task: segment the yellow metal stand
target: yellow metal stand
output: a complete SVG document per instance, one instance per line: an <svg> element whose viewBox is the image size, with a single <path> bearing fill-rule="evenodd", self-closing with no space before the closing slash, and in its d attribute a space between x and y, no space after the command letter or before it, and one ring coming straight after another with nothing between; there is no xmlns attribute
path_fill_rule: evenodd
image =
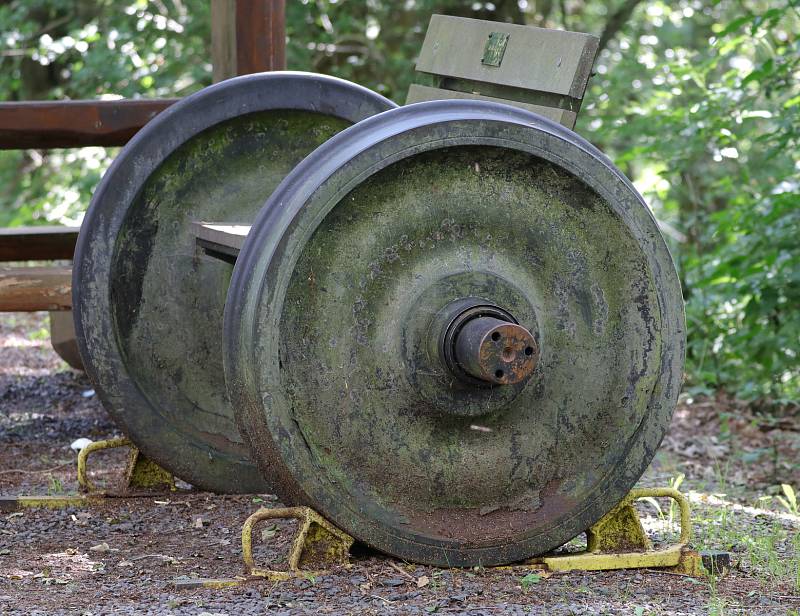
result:
<svg viewBox="0 0 800 616"><path fill-rule="evenodd" d="M593 570L608 570L638 568L669 568L674 571L694 575L704 574L701 555L688 547L691 531L690 509L688 501L684 495L672 488L641 488L632 490L620 503L587 531L587 550L579 553L540 557L532 560L527 563L542 566L552 571ZM680 536L678 542L665 548L653 549L645 533L633 504L639 498L667 497L677 501L680 511Z"/></svg>
<svg viewBox="0 0 800 616"><path fill-rule="evenodd" d="M552 571L593 570L608 570L638 568L666 568L672 571L696 576L721 573L730 566L725 553L711 553L703 556L688 547L691 531L690 509L687 498L676 490L669 488L644 488L633 490L611 511L587 531L587 550L579 553L536 558L526 562L524 566L548 569ZM321 575L326 567L336 564L346 564L353 538L331 524L308 506L292 508L260 509L247 519L242 528L242 549L246 577L199 579L180 579L175 582L177 588L221 588L243 584L259 579L284 581L297 577ZM256 568L252 551L252 535L256 524L266 520L296 518L300 523L288 556L288 572ZM676 544L660 549L653 549L645 533L633 504L637 499L667 497L677 501L680 511L680 537ZM497 569L518 568L505 566Z"/></svg>
<svg viewBox="0 0 800 616"><path fill-rule="evenodd" d="M242 527L242 551L247 575L265 578L275 581L284 581L297 576L320 575L320 570L335 564L346 564L354 539L350 536L334 526L309 507L292 507L271 509L261 508L248 518ZM288 557L289 571L279 571L256 568L252 553L252 530L258 522L271 519L290 519L297 519L300 523ZM300 569L304 566L313 568L312 570Z"/></svg>
<svg viewBox="0 0 800 616"><path fill-rule="evenodd" d="M175 480L172 474L162 468L152 461L142 455L132 442L125 438L117 438L91 443L79 451L77 465L77 476L81 490L90 493L97 494L101 493L115 496L132 495L138 491L147 491L151 492L155 490L168 491L176 491ZM124 476L125 487L123 492L111 494L107 492L98 490L88 476L88 459L90 454L97 451L128 446L130 453Z"/></svg>
<svg viewBox="0 0 800 616"><path fill-rule="evenodd" d="M80 489L85 494L56 496L0 496L0 512L12 512L24 508L34 508L41 507L53 509L87 505L96 503L106 496L121 497L150 496L156 493L176 490L175 479L171 474L141 454L137 448L126 438L117 438L90 443L79 452L77 463L77 477ZM99 490L89 478L87 462L90 454L97 451L121 447L130 447L130 453L124 475L124 488L116 493L105 490Z"/></svg>

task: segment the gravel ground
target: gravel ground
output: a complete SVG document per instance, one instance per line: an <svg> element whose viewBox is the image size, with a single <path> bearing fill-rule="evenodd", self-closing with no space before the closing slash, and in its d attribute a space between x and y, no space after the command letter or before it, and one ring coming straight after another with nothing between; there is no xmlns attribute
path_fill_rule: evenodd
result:
<svg viewBox="0 0 800 616"><path fill-rule="evenodd" d="M270 496L221 496L190 491L131 499L108 499L96 505L56 510L33 509L0 515L0 614L258 614L432 614L796 614L800 613L800 518L777 500L781 482L800 487L800 421L796 408L759 416L733 400L687 400L679 407L670 433L641 485L664 485L685 475L680 489L689 493L694 509L694 545L732 551L736 567L721 579L709 580L656 571L547 574L519 567L482 570L444 570L404 563L362 548L356 549L350 564L314 578L278 583L258 581L226 589L177 589L178 580L242 575L239 534L242 521ZM44 319L41 315L0 315L0 494L70 494L77 490L71 441L82 436L96 440L118 435L83 374L69 370L50 349ZM264 564L280 562L291 541L292 525L285 521L257 537L256 560ZM667 512L643 503L644 524L656 543L676 534ZM123 453L107 453L94 462L91 479L111 486L123 465Z"/></svg>

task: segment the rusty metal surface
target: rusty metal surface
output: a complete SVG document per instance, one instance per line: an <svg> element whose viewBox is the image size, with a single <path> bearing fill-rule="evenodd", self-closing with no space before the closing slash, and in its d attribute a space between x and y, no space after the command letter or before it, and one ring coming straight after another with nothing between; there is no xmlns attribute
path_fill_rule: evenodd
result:
<svg viewBox="0 0 800 616"><path fill-rule="evenodd" d="M252 463L234 422L222 368L222 312L232 265L208 257L196 248L192 223L203 219L248 224L287 172L320 143L352 123L393 106L389 100L344 80L302 73L265 73L223 81L187 98L157 118L129 143L109 169L96 191L81 230L75 256L74 307L78 337L84 364L106 408L145 456L197 487L219 492L265 492L271 488Z"/></svg>
<svg viewBox="0 0 800 616"><path fill-rule="evenodd" d="M536 365L537 355L536 350L537 346L532 333L520 325L490 317L480 317L467 322L456 336L455 343L455 357L459 364L472 376L493 384L502 385L519 383L531 375Z"/></svg>
<svg viewBox="0 0 800 616"><path fill-rule="evenodd" d="M133 99L129 100L28 102L0 102L0 149L37 148L41 149L92 146L121 146L128 142L134 134L158 114L175 103L178 99Z"/></svg>
<svg viewBox="0 0 800 616"><path fill-rule="evenodd" d="M667 428L680 388L684 351L683 305L677 274L652 214L633 187L600 152L569 130L523 110L477 101L442 101L409 106L364 121L332 138L297 166L270 198L254 223L234 268L225 313L225 369L237 420L261 467L275 476L284 503L310 505L355 538L401 558L447 566L509 563L548 551L588 528L625 496L649 463ZM504 309L532 334L541 355L531 376L521 383L478 387L461 381L441 362L439 333L449 305L470 298Z"/></svg>

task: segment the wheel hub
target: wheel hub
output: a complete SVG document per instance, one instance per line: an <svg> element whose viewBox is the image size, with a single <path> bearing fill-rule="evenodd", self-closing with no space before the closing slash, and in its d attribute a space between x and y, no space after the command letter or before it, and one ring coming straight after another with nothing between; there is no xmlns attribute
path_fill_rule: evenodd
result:
<svg viewBox="0 0 800 616"><path fill-rule="evenodd" d="M525 328L507 311L497 306L478 303L463 309L464 304L469 304L476 300L460 300L444 310L459 310L442 334L441 353L442 361L451 373L465 383L480 387L489 387L497 385L510 385L522 383L532 375L538 361L538 346L532 333Z"/></svg>

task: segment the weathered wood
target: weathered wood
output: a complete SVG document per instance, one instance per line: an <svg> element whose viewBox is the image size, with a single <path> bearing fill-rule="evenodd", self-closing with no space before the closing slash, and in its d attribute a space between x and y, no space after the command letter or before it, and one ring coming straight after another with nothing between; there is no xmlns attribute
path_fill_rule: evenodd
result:
<svg viewBox="0 0 800 616"><path fill-rule="evenodd" d="M237 75L236 24L236 0L211 0L211 39L212 75L214 83L233 77Z"/></svg>
<svg viewBox="0 0 800 616"><path fill-rule="evenodd" d="M267 71L284 70L286 66L285 57L285 0L236 0L236 67L238 75Z"/></svg>
<svg viewBox="0 0 800 616"><path fill-rule="evenodd" d="M11 102L0 103L0 149L49 148L96 146L122 146L150 120L179 99L143 99L139 100L106 100Z"/></svg>
<svg viewBox="0 0 800 616"><path fill-rule="evenodd" d="M196 239L197 246L210 256L234 263L250 230L250 225L242 225L222 223L192 222L192 230Z"/></svg>
<svg viewBox="0 0 800 616"><path fill-rule="evenodd" d="M501 102L536 112L570 128L574 127L598 47L598 39L592 35L441 15L433 15L417 65L417 71L434 75L438 87L412 86L407 97L407 103L450 98L487 100Z"/></svg>
<svg viewBox="0 0 800 616"><path fill-rule="evenodd" d="M409 90L406 104L426 101L460 99L483 100L507 104L531 111L566 126L570 128L574 127L577 115L575 112L563 109L531 104L473 93L469 93L430 87L416 84L412 84Z"/></svg>
<svg viewBox="0 0 800 616"><path fill-rule="evenodd" d="M83 370L83 366L76 337L72 311L52 311L49 313L50 319L50 330L51 344L54 350L68 365L77 370Z"/></svg>
<svg viewBox="0 0 800 616"><path fill-rule="evenodd" d="M28 227L0 228L0 262L16 261L72 259L80 227L52 226L43 226L41 227Z"/></svg>
<svg viewBox="0 0 800 616"><path fill-rule="evenodd" d="M22 312L70 310L72 306L71 283L72 278L71 267L20 267L18 268L0 268L0 312Z"/></svg>
<svg viewBox="0 0 800 616"><path fill-rule="evenodd" d="M578 99L582 98L591 70L598 44L597 37L586 34L434 14L431 20L417 65L418 71L444 77L485 82L506 86L563 95ZM488 64L483 61L490 37L494 33L508 34L508 41L499 65Z"/></svg>

